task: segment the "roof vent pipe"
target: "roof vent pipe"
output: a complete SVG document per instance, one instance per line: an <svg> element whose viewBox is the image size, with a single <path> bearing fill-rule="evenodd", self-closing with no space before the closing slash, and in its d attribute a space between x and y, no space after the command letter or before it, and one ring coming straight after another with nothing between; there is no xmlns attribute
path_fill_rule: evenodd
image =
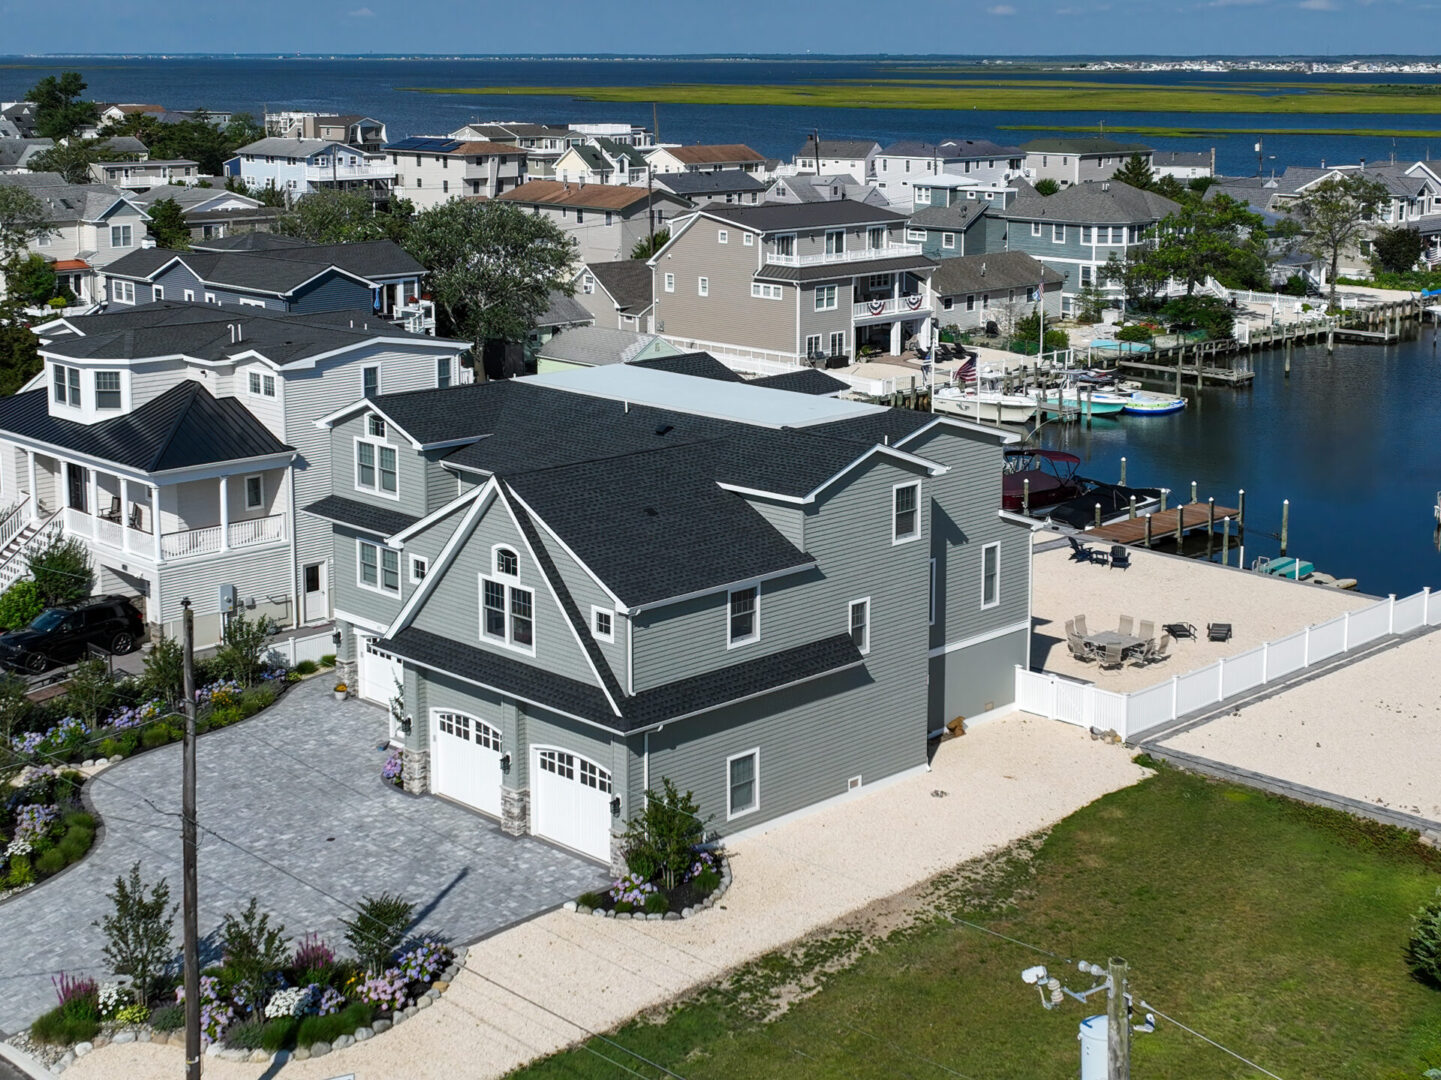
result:
<svg viewBox="0 0 1441 1080"><path fill-rule="evenodd" d="M243 341L243 324L239 323L236 326L236 341L239 342Z"/></svg>
<svg viewBox="0 0 1441 1080"><path fill-rule="evenodd" d="M227 324L231 344L235 344L235 324Z"/></svg>
<svg viewBox="0 0 1441 1080"><path fill-rule="evenodd" d="M883 437L883 445L889 446L889 434L885 434Z"/></svg>

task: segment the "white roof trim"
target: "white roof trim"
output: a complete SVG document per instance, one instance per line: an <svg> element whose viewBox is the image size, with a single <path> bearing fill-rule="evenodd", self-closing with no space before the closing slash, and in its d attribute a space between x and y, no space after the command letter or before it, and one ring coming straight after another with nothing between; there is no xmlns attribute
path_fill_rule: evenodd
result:
<svg viewBox="0 0 1441 1080"><path fill-rule="evenodd" d="M621 608L622 613L632 615L715 593L728 592L740 587L760 584L814 568L817 564L814 558L794 566L757 576L753 576L634 606Z"/></svg>
<svg viewBox="0 0 1441 1080"><path fill-rule="evenodd" d="M931 476L938 476L950 471L950 467L899 449L893 445L877 444L869 448L849 464L831 476L804 496L794 496L736 485L718 482L718 486L725 490L740 494L757 496L797 505L812 504L823 491L876 454L888 456L922 467Z"/></svg>
<svg viewBox="0 0 1441 1080"><path fill-rule="evenodd" d="M544 533L552 538L565 553L612 601L618 610L625 611L630 610L607 585L548 524L525 501L513 487L508 489L509 497L514 498Z"/></svg>
<svg viewBox="0 0 1441 1080"><path fill-rule="evenodd" d="M387 538L387 546L401 548L407 540L448 516L475 498L476 490L472 488L404 529Z"/></svg>
<svg viewBox="0 0 1441 1080"><path fill-rule="evenodd" d="M482 512L482 508L497 496L497 482L493 479L468 494L475 502L439 553L420 585L402 607L386 632L387 636L397 633L408 626L424 599L428 597L455 557L464 540L473 530L475 521Z"/></svg>

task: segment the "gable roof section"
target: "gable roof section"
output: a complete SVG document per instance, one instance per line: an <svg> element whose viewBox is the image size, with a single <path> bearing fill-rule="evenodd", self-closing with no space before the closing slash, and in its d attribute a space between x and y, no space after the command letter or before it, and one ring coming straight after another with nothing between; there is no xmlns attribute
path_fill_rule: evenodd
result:
<svg viewBox="0 0 1441 1080"><path fill-rule="evenodd" d="M601 210L628 210L641 205L650 205L653 200L678 201L677 197L666 192L651 193L647 188L633 185L582 184L551 180L531 180L496 196L501 200L536 206L557 206Z"/></svg>
<svg viewBox="0 0 1441 1080"><path fill-rule="evenodd" d="M1095 223L1126 224L1159 221L1180 208L1177 203L1154 192L1140 190L1118 180L1086 182L1069 186L1050 196L1019 197L1006 208L993 207L992 214L1010 219L1082 224Z"/></svg>
<svg viewBox="0 0 1441 1080"><path fill-rule="evenodd" d="M414 516L333 495L301 508L302 511L323 519L384 537L389 537L405 530L420 520Z"/></svg>
<svg viewBox="0 0 1441 1080"><path fill-rule="evenodd" d="M1021 145L1020 149L1027 153L1054 153L1077 156L1148 154L1152 152L1152 148L1141 143L1123 143L1103 137L1092 136L1088 137L1052 137L1033 139Z"/></svg>
<svg viewBox="0 0 1441 1080"><path fill-rule="evenodd" d="M275 245L268 241L254 242L250 246L230 245L217 248L207 241L183 253L161 248L143 248L129 253L109 264L108 274L146 281L177 259L207 284L284 295L332 268L372 286L374 278L418 277L425 272L423 266L390 239L350 244L316 245L302 243Z"/></svg>
<svg viewBox="0 0 1441 1080"><path fill-rule="evenodd" d="M684 164L698 165L703 164L718 164L734 162L751 162L763 165L765 157L745 144L697 144L695 145L659 147Z"/></svg>
<svg viewBox="0 0 1441 1080"><path fill-rule="evenodd" d="M556 332L547 342L536 347L536 357L546 359L590 366L600 366L625 363L659 340L659 335L610 327L579 326L565 328Z"/></svg>
<svg viewBox="0 0 1441 1080"><path fill-rule="evenodd" d="M1020 251L998 252L942 259L932 277L932 287L938 295L953 295L1034 286L1043 281L1048 285L1061 283L1064 279L1061 273L1043 264L1029 254Z"/></svg>
<svg viewBox="0 0 1441 1080"><path fill-rule="evenodd" d="M702 351L630 361L634 366L724 382L744 382L744 378L708 353Z"/></svg>
<svg viewBox="0 0 1441 1080"><path fill-rule="evenodd" d="M187 380L128 414L88 425L49 416L46 390L36 390L0 399L0 430L148 473L284 454L293 450L281 442L234 398L214 399L198 381Z"/></svg>
<svg viewBox="0 0 1441 1080"><path fill-rule="evenodd" d="M634 315L642 314L653 306L653 270L645 260L628 259L614 261L586 263L583 271L591 274L615 303L621 312Z"/></svg>
<svg viewBox="0 0 1441 1080"><path fill-rule="evenodd" d="M851 385L820 370L808 367L792 371L751 380L750 385L766 387L800 393L830 396L849 390Z"/></svg>
<svg viewBox="0 0 1441 1080"><path fill-rule="evenodd" d="M575 299L556 290L551 290L548 294L548 307L536 320L535 327L544 328L594 324L595 316Z"/></svg>
<svg viewBox="0 0 1441 1080"><path fill-rule="evenodd" d="M960 231L967 228L986 213L987 208L994 203L980 200L962 200L947 206L933 206L920 209L911 215L910 225L920 227L950 229Z"/></svg>
<svg viewBox="0 0 1441 1080"><path fill-rule="evenodd" d="M685 197L722 193L740 193L759 192L765 190L765 184L751 173L737 169L659 174L654 177L655 183Z"/></svg>
<svg viewBox="0 0 1441 1080"><path fill-rule="evenodd" d="M807 158L821 157L842 158L863 158L880 149L880 144L872 139L820 139L818 152L815 137L807 137L805 142L795 155L798 163L802 162Z"/></svg>

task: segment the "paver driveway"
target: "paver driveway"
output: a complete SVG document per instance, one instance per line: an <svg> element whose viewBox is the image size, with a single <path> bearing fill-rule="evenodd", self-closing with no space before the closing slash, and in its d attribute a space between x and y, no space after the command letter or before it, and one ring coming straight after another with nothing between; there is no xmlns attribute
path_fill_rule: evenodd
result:
<svg viewBox="0 0 1441 1080"><path fill-rule="evenodd" d="M335 946L342 946L339 920L361 896L391 890L416 903L416 931L468 942L550 908L605 880L603 868L537 840L504 836L495 823L435 797L410 797L380 781L386 719L381 709L351 701L335 704L325 678L296 686L270 710L236 726L205 735L197 741L200 914L201 935L214 933L224 913L241 907L253 894L295 937L313 928ZM0 1032L13 1033L54 1003L51 975L61 970L107 978L100 955L104 937L92 923L111 908L105 894L137 859L147 882L166 877L178 902L181 886L180 796L181 755L178 743L118 764L91 781L88 789L105 825L103 835L85 861L62 876L0 904Z"/></svg>

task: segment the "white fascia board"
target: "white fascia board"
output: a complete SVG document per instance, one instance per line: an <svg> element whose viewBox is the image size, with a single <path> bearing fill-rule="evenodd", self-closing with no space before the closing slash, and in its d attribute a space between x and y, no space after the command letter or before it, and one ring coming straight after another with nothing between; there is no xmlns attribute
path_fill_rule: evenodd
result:
<svg viewBox="0 0 1441 1080"><path fill-rule="evenodd" d="M629 616L703 596L730 591L752 585L757 585L815 568L817 564L813 559L794 566L762 575L750 577L630 607L622 606L618 610Z"/></svg>
<svg viewBox="0 0 1441 1080"><path fill-rule="evenodd" d="M450 515L475 498L479 488L469 490L419 520L410 526L388 537L386 546L402 548L409 539Z"/></svg>
<svg viewBox="0 0 1441 1080"><path fill-rule="evenodd" d="M330 271L334 271L372 289L378 287L376 282L331 264L310 278L303 281L281 295L286 296L292 296L300 289L323 276Z"/></svg>
<svg viewBox="0 0 1441 1080"><path fill-rule="evenodd" d="M430 338L421 339L413 337L400 338L372 337L294 361L285 366L292 370L305 370L313 368L320 362L357 349L378 345L396 345L433 355L440 353L454 355L471 347L469 343L456 341L452 339ZM435 343L436 348L427 348L431 343Z"/></svg>
<svg viewBox="0 0 1441 1080"><path fill-rule="evenodd" d="M940 425L995 438L1000 445L1011 445L1021 442L1023 437L1016 433L998 430L993 427L934 413L933 421L895 441L892 446L899 447Z"/></svg>
<svg viewBox="0 0 1441 1080"><path fill-rule="evenodd" d="M476 521L485 508L497 495L498 483L494 479L469 494L475 502L433 562L419 588L412 592L410 599L404 604L387 631L387 635L397 633L408 625L423 601L428 597L451 564L464 541L472 532Z"/></svg>
<svg viewBox="0 0 1441 1080"><path fill-rule="evenodd" d="M326 429L343 420L363 411L375 412L383 418L389 427L393 428L404 437L413 449L420 450L424 448L423 444L408 433L402 426L397 423L376 403L376 399L362 398L311 422L318 428Z"/></svg>
<svg viewBox="0 0 1441 1080"><path fill-rule="evenodd" d="M211 361L181 353L139 357L72 357L62 353L49 350L42 346L36 350L42 357L68 365L80 367L121 365L127 367L136 362L150 363L177 360L189 363L211 366L226 362Z"/></svg>
<svg viewBox="0 0 1441 1080"><path fill-rule="evenodd" d="M997 512L1000 520L1026 527L1032 532L1042 531L1046 527L1045 522L1006 510L1001 510Z"/></svg>
<svg viewBox="0 0 1441 1080"><path fill-rule="evenodd" d="M702 210L698 210L690 214L673 220L669 237L664 245L652 255L646 264L655 269L660 259L700 217L706 216Z"/></svg>
<svg viewBox="0 0 1441 1080"><path fill-rule="evenodd" d="M30 326L31 331L39 337L53 328L64 326L70 333L82 337L86 335L68 321L68 317L60 317L47 322Z"/></svg>
<svg viewBox="0 0 1441 1080"><path fill-rule="evenodd" d="M793 505L808 505L813 503L822 492L874 455L881 454L922 467L931 476L938 476L950 471L950 467L891 446L878 444L868 449L852 462L828 478L805 496L794 496L732 484L716 482L721 489L739 494L761 497Z"/></svg>

